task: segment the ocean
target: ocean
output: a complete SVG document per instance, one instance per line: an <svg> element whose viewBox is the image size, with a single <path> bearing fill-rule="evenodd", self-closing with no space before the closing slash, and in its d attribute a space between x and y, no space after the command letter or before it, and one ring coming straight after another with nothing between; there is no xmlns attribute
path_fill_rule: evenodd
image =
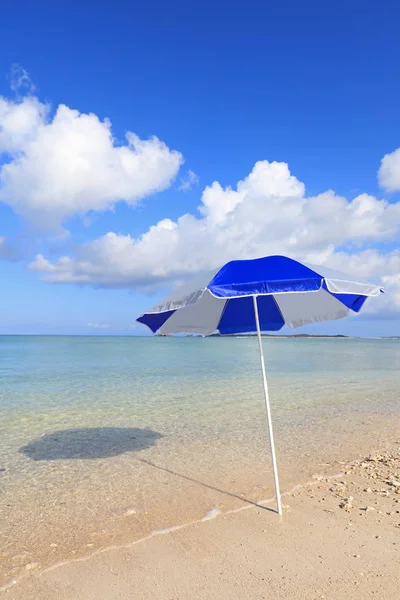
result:
<svg viewBox="0 0 400 600"><path fill-rule="evenodd" d="M0 556L0 586L34 570L88 554L111 545L121 545L168 528L274 496L257 338L0 336ZM335 338L267 338L263 341L282 490L305 481L318 472L338 472L345 462L400 440L400 340Z"/></svg>

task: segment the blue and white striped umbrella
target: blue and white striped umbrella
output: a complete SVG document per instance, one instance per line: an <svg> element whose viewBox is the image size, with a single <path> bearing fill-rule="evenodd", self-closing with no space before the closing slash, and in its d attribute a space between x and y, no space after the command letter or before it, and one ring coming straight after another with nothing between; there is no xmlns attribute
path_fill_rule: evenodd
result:
<svg viewBox="0 0 400 600"><path fill-rule="evenodd" d="M178 333L194 333L202 335L209 335L217 331L221 334L232 334L257 332L258 336L274 473L278 512L282 512L268 393L260 331L279 331L285 324L294 328L313 323L343 318L351 312L358 313L368 297L379 296L383 289L378 285L324 267L301 263L285 256L269 256L260 259L231 261L219 268L199 276L177 289L139 317L137 321L146 325L155 333L165 334Z"/></svg>
<svg viewBox="0 0 400 600"><path fill-rule="evenodd" d="M279 331L285 324L292 328L308 324L345 317L350 311L358 313L369 296L378 296L382 290L381 286L323 267L302 263L283 256L270 256L265 258L232 261L217 269L199 276L177 289L137 319L141 323L145 324L155 333L165 334L186 332L208 335L216 331L224 335L257 331L252 296L257 297L260 326L261 331Z"/></svg>

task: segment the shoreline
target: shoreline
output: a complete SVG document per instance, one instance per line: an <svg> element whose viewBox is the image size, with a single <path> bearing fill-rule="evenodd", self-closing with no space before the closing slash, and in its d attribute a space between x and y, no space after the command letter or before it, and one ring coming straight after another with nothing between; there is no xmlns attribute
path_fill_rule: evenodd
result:
<svg viewBox="0 0 400 600"><path fill-rule="evenodd" d="M344 463L342 472L329 475L316 473L311 480L297 484L282 494L285 504L283 520L279 519L274 506L275 498L259 500L252 504L248 503L236 508L223 511L213 509L201 518L162 529L154 530L148 535L125 544L112 545L97 549L89 555L60 561L41 570L34 564L29 568L28 573L0 588L0 592L15 600L35 598L48 599L52 596L36 595L46 592L29 591L32 586L41 590L42 582L56 573L56 579L66 571L75 570L80 573L82 564L108 563L112 556L126 552L136 552L138 547L145 547L149 544L157 544L157 540L186 536L192 529L196 530L200 539L206 534L201 528L213 523L218 530L227 519L243 519L240 515L249 512L256 512L266 520L268 527L277 528L283 526L294 508L298 503L297 497L303 502L306 497L320 503L325 502L326 498L319 498L322 489L325 496L329 493L331 501L334 496L340 499L341 506L336 500L336 509L326 511L329 513L350 513L354 507L348 508L348 497L352 498L350 505L353 501L353 496L344 497L339 483L329 487L330 492L325 491L332 482L351 476L365 477L365 465L374 465L380 457L389 457L395 463L394 472L398 477L400 466L400 441L393 444L390 452L386 450L377 458L354 459ZM394 514L398 520L396 527L400 528L400 487L393 485L393 501L396 505ZM305 507L308 516L312 515L315 509L315 501ZM381 492L367 492L381 497ZM75 598L81 598L86 600L86 596L71 596ZM53 596L54 597L66 599L70 596ZM374 507L364 513L374 512ZM382 498L390 495L382 492Z"/></svg>
<svg viewBox="0 0 400 600"><path fill-rule="evenodd" d="M15 579L59 563L90 555L98 549L129 546L133 541L150 537L153 531L174 529L178 526L200 522L206 516L217 511L223 515L233 509L251 506L273 496L272 467L266 449L266 435L262 432L263 442L255 445L260 454L253 449L240 457L235 454L237 443L225 454L226 447L215 444L202 448L211 456L202 465L198 464L194 472L192 458L198 455L199 449L191 448L185 455L177 446L175 455L168 455L168 462L157 460L158 450L140 457L128 454L122 456L123 464L109 459L85 464L95 483L103 473L105 477L101 489L85 484L85 479L81 479L81 465L72 461L71 489L65 480L54 479L51 489L47 484L40 496L21 496L12 508L7 509L4 523L10 533L4 537L2 568L4 585ZM311 422L309 435L293 439L301 460L294 460L292 453L281 453L279 465L283 490L291 490L295 485L307 483L317 471L322 476L336 474L347 463L367 455L372 447L388 449L398 438L400 419L397 415L352 413L350 421L342 414L329 420L329 430L325 429L325 419L319 423L319 433L315 422ZM41 469L58 469L57 464L51 463L38 463ZM29 514L22 515L23 501L28 502ZM7 492L11 500L13 492L11 488ZM287 444L281 437L282 449ZM226 462L229 455L234 462ZM6 518L13 511L11 520ZM109 507L105 513L105 501ZM22 524L19 515L25 519Z"/></svg>
<svg viewBox="0 0 400 600"><path fill-rule="evenodd" d="M61 341L38 339L3 344L5 416L1 425L3 443L0 452L1 515L0 540L0 585L15 580L28 582L49 567L63 563L62 570L69 568L69 562L113 547L118 554L137 540L147 540L129 550L158 546L177 537L184 546L193 529L223 527L219 523L231 518L240 523L250 511L233 512L274 496L273 476L256 346L252 338L233 343L173 339L161 344L115 340L99 345L72 339ZM343 463L365 457L374 448L389 449L389 444L399 439L399 353L395 341L352 341L352 348L318 338L318 343L286 343L269 351L268 374L281 490L291 490L296 484L309 482L316 471L323 477L342 471ZM267 527L276 515L263 511ZM39 579L60 571L58 567ZM104 552L95 559L106 560Z"/></svg>
<svg viewBox="0 0 400 600"><path fill-rule="evenodd" d="M4 585L0 586L0 593L5 592L17 585L22 581L28 578L33 574L39 577L46 573L67 565L87 561L99 555L113 550L128 549L159 536L167 535L217 518L241 512L245 510L260 508L267 508L279 520L279 516L274 504L277 502L275 496L267 499L262 499L247 503L237 508L229 509L225 511L218 509L210 509L204 516L197 519L163 528L154 530L149 534L141 538L133 540L124 544L114 545L98 548L93 552L83 556L59 561L52 565L46 567L42 570L38 569L33 573L27 573L16 579L12 580ZM312 479L303 483L297 483L288 490L281 493L281 498L284 499L299 490L317 485L322 478L326 481L330 481L341 477L345 474L342 472L326 476L315 474ZM29 571L33 571L36 567L33 566Z"/></svg>
<svg viewBox="0 0 400 600"><path fill-rule="evenodd" d="M23 581L33 575L40 577L47 573L70 564L85 562L95 557L114 550L128 549L140 544L144 543L156 537L170 534L217 518L239 513L245 510L260 508L269 508L274 517L279 518L277 510L273 507L276 502L276 498L272 497L267 499L261 499L254 502L248 502L242 506L224 511L217 509L212 509L201 518L152 531L149 535L136 539L125 544L114 545L98 548L93 552L83 556L59 561L52 565L46 567L42 570L37 570L23 575L9 582L4 585L0 586L0 593L6 592L18 585ZM344 472L326 476L315 474L312 479L303 483L297 483L288 490L281 493L281 498L284 499L299 490L318 485L322 478L326 481L334 480L343 476ZM32 571L37 567L33 566L28 571Z"/></svg>

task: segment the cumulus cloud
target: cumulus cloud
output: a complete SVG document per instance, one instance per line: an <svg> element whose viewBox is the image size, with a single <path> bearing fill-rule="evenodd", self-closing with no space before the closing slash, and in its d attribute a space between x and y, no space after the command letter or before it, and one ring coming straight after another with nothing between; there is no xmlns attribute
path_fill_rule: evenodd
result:
<svg viewBox="0 0 400 600"><path fill-rule="evenodd" d="M61 283L76 283L118 287L148 288L155 285L180 281L193 273L213 268L236 257L249 258L275 253L284 254L318 264L326 264L338 269L373 279L390 278L390 285L396 286L396 275L400 270L399 252L380 253L370 247L378 242L390 243L400 233L400 203L391 203L363 193L349 200L329 190L316 196L306 196L304 184L291 174L286 163L262 161L256 163L250 174L233 188L214 183L203 191L198 215L185 214L176 221L163 219L138 238L111 232L78 248L73 256L65 256L53 262L39 254L30 267L41 272L45 280Z"/></svg>
<svg viewBox="0 0 400 600"><path fill-rule="evenodd" d="M378 173L378 178L380 186L384 189L391 192L400 191L400 147L391 153L385 155L382 160Z"/></svg>
<svg viewBox="0 0 400 600"><path fill-rule="evenodd" d="M20 101L12 101L0 96L0 153L6 161L0 166L0 201L9 204L16 213L31 220L36 226L46 230L58 230L64 219L75 214L84 215L90 211L98 212L112 209L117 201L124 201L131 206L150 194L169 188L183 161L179 152L170 149L155 136L144 141L128 130L123 146L113 138L110 120L101 121L95 114L85 114L61 104L52 116L50 107L33 96L26 96Z"/></svg>
<svg viewBox="0 0 400 600"><path fill-rule="evenodd" d="M20 152L24 153L22 149L28 147L37 137L41 128L47 120L50 108L48 105L42 103L35 97L27 97L21 102L16 102L10 101L0 96L0 154L6 154L12 157L18 158Z"/></svg>
<svg viewBox="0 0 400 600"><path fill-rule="evenodd" d="M181 178L179 187L178 188L179 191L187 192L191 190L194 185L198 184L199 180L198 176L191 170L188 170L188 171L185 176Z"/></svg>
<svg viewBox="0 0 400 600"><path fill-rule="evenodd" d="M89 322L87 325L87 327L95 329L107 329L111 326L109 324L103 323L93 323Z"/></svg>

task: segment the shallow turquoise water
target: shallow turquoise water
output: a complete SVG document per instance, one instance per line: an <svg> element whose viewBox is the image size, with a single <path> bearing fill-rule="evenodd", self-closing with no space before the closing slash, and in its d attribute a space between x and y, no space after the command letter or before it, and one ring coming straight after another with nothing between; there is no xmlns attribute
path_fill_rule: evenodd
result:
<svg viewBox="0 0 400 600"><path fill-rule="evenodd" d="M164 435L163 450L167 453L170 442L174 448L183 436L186 441L225 439L229 442L232 434L241 437L255 435L264 410L257 340L253 338L179 338L0 336L0 406L2 411L0 465L11 469L18 464L19 471L29 470L30 462L22 464L19 448L39 436L57 430L81 427L132 427L146 428ZM338 339L264 339L265 358L275 425L280 431L301 425L303 420L358 411L399 413L400 353L400 340Z"/></svg>
<svg viewBox="0 0 400 600"><path fill-rule="evenodd" d="M169 526L188 518L197 518L214 507L225 509L243 497L264 497L273 492L257 342L255 338L178 338L0 336L0 520L8 572L15 576L27 561L38 560L41 565L81 551L86 542L95 547L139 535L153 528ZM339 458L343 448L362 450L370 439L374 444L399 434L400 340L265 338L263 342L269 383L278 456L283 487L309 475L312 465ZM49 546L54 536L63 541L55 545Z"/></svg>
<svg viewBox="0 0 400 600"><path fill-rule="evenodd" d="M130 399L146 408L147 403L157 396L163 403L178 385L195 391L204 386L235 386L237 381L252 386L259 375L258 347L255 338L180 338L0 336L0 377L1 407L20 410L55 409L92 404L99 408L115 403L110 393L127 394ZM266 339L264 342L268 376L272 382L280 383L288 378L301 382L310 380L309 392L314 395L316 384L343 383L356 386L373 383L376 379L398 383L397 375L400 365L400 340L338 339Z"/></svg>

